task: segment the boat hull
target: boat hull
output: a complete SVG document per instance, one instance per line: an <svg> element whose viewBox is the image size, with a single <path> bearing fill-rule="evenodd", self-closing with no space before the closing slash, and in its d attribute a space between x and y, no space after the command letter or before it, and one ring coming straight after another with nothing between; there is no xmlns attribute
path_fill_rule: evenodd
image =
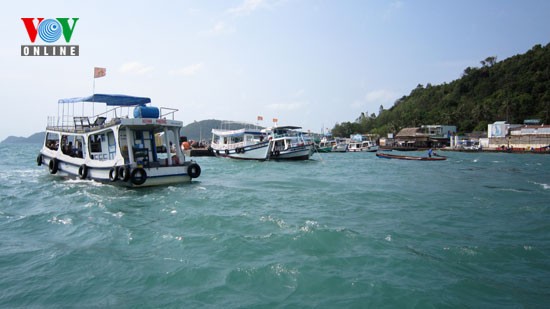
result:
<svg viewBox="0 0 550 309"><path fill-rule="evenodd" d="M269 142L262 142L262 143L240 147L236 147L231 149L215 148L213 146L213 151L216 157L222 157L235 159L246 160L265 160L268 158L269 146Z"/></svg>
<svg viewBox="0 0 550 309"><path fill-rule="evenodd" d="M284 150L276 150L271 152L269 158L273 160L309 160L312 154L312 149L313 149L311 145L303 145L305 146L292 147L288 149Z"/></svg>
<svg viewBox="0 0 550 309"><path fill-rule="evenodd" d="M145 187L187 183L200 174L200 167L192 161L188 161L181 165L148 167L138 166L133 167L126 165L117 165L109 166L105 164L98 164L90 160L75 160L72 158L63 158L67 156L50 156L41 152L36 162L40 165L44 165L47 170L53 175L74 179L91 180L104 183L127 187Z"/></svg>

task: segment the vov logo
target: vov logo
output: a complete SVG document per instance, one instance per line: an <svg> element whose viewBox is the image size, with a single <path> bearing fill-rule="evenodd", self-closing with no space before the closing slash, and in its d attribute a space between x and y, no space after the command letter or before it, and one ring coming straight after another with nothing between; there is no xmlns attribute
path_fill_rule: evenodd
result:
<svg viewBox="0 0 550 309"><path fill-rule="evenodd" d="M78 20L80 18L52 18L48 19L40 18L21 18L25 27L29 39L31 43L35 43L38 36L44 43L56 43L63 36L65 42L70 43ZM79 45L36 45L21 45L21 56L79 56Z"/></svg>

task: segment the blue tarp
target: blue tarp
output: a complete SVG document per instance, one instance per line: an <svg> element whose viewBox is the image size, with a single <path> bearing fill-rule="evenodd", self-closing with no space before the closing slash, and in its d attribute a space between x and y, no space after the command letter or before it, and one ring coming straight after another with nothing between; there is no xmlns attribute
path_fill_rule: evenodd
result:
<svg viewBox="0 0 550 309"><path fill-rule="evenodd" d="M62 99L59 100L58 103L69 103L90 102L105 103L109 106L129 106L144 105L151 102L151 98L142 97L138 97L123 95L94 94L94 95L86 97L82 97Z"/></svg>

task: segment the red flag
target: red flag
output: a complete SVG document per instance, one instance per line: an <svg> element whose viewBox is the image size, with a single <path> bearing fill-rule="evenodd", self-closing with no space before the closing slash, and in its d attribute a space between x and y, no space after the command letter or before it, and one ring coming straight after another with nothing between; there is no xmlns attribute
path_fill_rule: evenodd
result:
<svg viewBox="0 0 550 309"><path fill-rule="evenodd" d="M102 68L96 67L94 69L94 78L100 78L106 76L106 68Z"/></svg>
<svg viewBox="0 0 550 309"><path fill-rule="evenodd" d="M273 118L273 122L276 123L278 122L278 118Z"/></svg>
<svg viewBox="0 0 550 309"><path fill-rule="evenodd" d="M263 116L257 116L257 121L263 121Z"/></svg>

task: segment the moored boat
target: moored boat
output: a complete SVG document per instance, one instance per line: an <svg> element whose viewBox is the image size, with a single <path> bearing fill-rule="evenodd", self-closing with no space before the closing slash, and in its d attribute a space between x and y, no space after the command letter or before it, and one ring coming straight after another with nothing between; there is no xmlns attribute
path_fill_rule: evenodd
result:
<svg viewBox="0 0 550 309"><path fill-rule="evenodd" d="M324 136L316 146L315 144L315 151L317 151L319 153L327 153L331 152L335 143L335 141L331 141L329 140L325 137Z"/></svg>
<svg viewBox="0 0 550 309"><path fill-rule="evenodd" d="M282 160L309 160L314 150L313 142L311 140L304 138L302 132L298 131L302 127L292 126L284 126L280 127L276 127L266 130L269 136L270 141L269 148L269 159Z"/></svg>
<svg viewBox="0 0 550 309"><path fill-rule="evenodd" d="M252 160L265 160L268 158L269 148L269 142L266 134L259 129L246 128L235 130L213 129L211 130L213 135L211 145L212 152L218 157L226 157L235 159Z"/></svg>
<svg viewBox="0 0 550 309"><path fill-rule="evenodd" d="M346 139L337 138L334 143L333 145L332 152L347 152L348 150L348 143Z"/></svg>
<svg viewBox="0 0 550 309"><path fill-rule="evenodd" d="M440 161L445 160L448 158L444 156L440 156L424 157L416 156L398 155L376 152L376 156L380 158L391 159L409 160L426 161Z"/></svg>
<svg viewBox="0 0 550 309"><path fill-rule="evenodd" d="M37 164L46 166L51 174L83 179L87 179L129 187L139 187L174 184L190 181L200 176L201 168L195 161L185 161L185 157L178 145L182 122L173 119L177 109L147 106L151 98L120 95L95 94L88 97L62 99L58 101L62 114L56 118L50 116L43 145L37 158ZM91 116L75 115L75 104L82 104L82 113L99 102L113 108L101 114L91 113ZM157 140L156 135L162 135L162 145ZM129 114L133 107L133 117Z"/></svg>

